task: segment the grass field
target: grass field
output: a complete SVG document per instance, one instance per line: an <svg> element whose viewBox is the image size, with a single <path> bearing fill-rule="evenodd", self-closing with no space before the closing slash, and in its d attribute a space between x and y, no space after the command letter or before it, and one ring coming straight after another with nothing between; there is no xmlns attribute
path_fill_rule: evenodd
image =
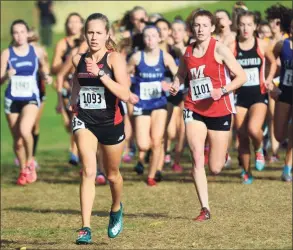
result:
<svg viewBox="0 0 293 250"><path fill-rule="evenodd" d="M41 132L37 157L41 166L37 183L24 187L19 187L14 184L19 170L13 164L12 142L3 111L3 98L5 86L1 86L1 245L1 249L14 249L22 247L29 249L163 249L292 249L292 185L281 181L280 176L282 163L268 165L263 172L254 171L255 181L250 187L242 185L239 177L240 171L237 164L235 151L233 154L233 165L231 169L226 169L218 176L209 175L209 195L212 214L212 219L206 223L195 223L191 219L197 216L200 208L190 175L191 165L187 148L184 153L183 165L185 170L182 174L175 174L167 167L165 171L165 181L154 188L148 188L144 182L146 175L139 177L131 171L133 164L122 164L121 169L124 179L124 189L123 200L125 208L124 231L118 238L111 240L107 238L108 213L111 203L109 186L96 186L96 198L92 215L93 245L81 247L74 244L77 235L76 231L81 225L79 198L79 167L71 167L67 164L68 150L68 137L62 125L62 118L55 113L56 97L54 90L49 86L47 90L47 100L41 124ZM186 9L181 14L180 10L165 15L170 19L176 14L186 15L192 10ZM266 3L247 1L248 6L253 4L263 10ZM230 3L213 4L213 8L220 8L229 7ZM1 40L1 48L8 46L9 39ZM59 34L54 36L54 44L63 35ZM52 49L49 49L49 57L52 58Z"/></svg>

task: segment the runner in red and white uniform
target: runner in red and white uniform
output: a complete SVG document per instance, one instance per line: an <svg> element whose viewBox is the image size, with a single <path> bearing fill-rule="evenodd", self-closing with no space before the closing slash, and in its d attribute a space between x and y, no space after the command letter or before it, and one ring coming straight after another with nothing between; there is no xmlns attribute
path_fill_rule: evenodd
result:
<svg viewBox="0 0 293 250"><path fill-rule="evenodd" d="M232 51L222 43L216 41L211 35L215 28L215 21L213 15L208 11L204 10L200 10L194 13L192 26L196 42L189 45L186 49L185 53L180 62L178 71L170 91L172 95L177 94L180 84L183 84L187 75L189 82L189 92L185 101L184 118L186 126L186 133L187 139L191 152L193 168L192 175L202 209L200 215L193 220L200 221L210 219L210 210L208 200L208 195L207 180L204 165L204 147L206 138L208 138L210 146L209 164L210 170L215 174L219 174L225 163L225 156L227 151L231 124L231 114L235 112L233 96L233 91L241 86L246 81L246 77L245 73L233 55ZM230 79L228 68L235 76L232 82Z"/></svg>

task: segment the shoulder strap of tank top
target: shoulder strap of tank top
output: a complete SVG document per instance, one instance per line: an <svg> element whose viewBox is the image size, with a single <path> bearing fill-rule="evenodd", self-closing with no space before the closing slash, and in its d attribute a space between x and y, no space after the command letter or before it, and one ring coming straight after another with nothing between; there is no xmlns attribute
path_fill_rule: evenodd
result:
<svg viewBox="0 0 293 250"><path fill-rule="evenodd" d="M214 54L214 52L216 44L216 39L215 39L212 37L211 36L207 51L206 50L206 54L210 55L208 54Z"/></svg>
<svg viewBox="0 0 293 250"><path fill-rule="evenodd" d="M12 46L9 46L9 58L12 58L10 57L15 56L15 54Z"/></svg>
<svg viewBox="0 0 293 250"><path fill-rule="evenodd" d="M236 47L235 45L236 54L235 52L236 56L238 52L242 50L241 49L239 43L239 39L236 35L235 43L236 41Z"/></svg>
<svg viewBox="0 0 293 250"><path fill-rule="evenodd" d="M81 55L80 59L76 68L79 68L82 62L86 63L85 62L85 58L87 54L88 53L83 53L85 54L78 54Z"/></svg>
<svg viewBox="0 0 293 250"><path fill-rule="evenodd" d="M63 38L65 39L66 45L67 46L66 50L70 49L71 47L68 41L67 37Z"/></svg>
<svg viewBox="0 0 293 250"><path fill-rule="evenodd" d="M257 50L259 47L259 42L257 37L254 37L255 41L253 49Z"/></svg>
<svg viewBox="0 0 293 250"><path fill-rule="evenodd" d="M141 50L141 56L139 64L144 63L145 63L145 61L144 50Z"/></svg>
<svg viewBox="0 0 293 250"><path fill-rule="evenodd" d="M192 44L187 45L185 52L186 55L188 55L188 53L190 57L192 54L195 43L190 43Z"/></svg>
<svg viewBox="0 0 293 250"><path fill-rule="evenodd" d="M164 61L164 55L163 50L160 49L160 54L159 63L163 63L161 64L165 66Z"/></svg>

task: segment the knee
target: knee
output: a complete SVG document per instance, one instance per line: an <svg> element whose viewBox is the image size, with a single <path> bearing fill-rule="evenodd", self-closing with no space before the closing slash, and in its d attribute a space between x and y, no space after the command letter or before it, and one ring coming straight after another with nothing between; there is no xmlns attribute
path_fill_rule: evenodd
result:
<svg viewBox="0 0 293 250"><path fill-rule="evenodd" d="M15 149L18 150L22 148L23 147L24 147L23 141L22 138L19 138L15 140L14 145Z"/></svg>
<svg viewBox="0 0 293 250"><path fill-rule="evenodd" d="M248 129L248 133L250 137L255 138L259 137L259 135L261 132L261 130L257 130L257 129L253 127L249 127Z"/></svg>
<svg viewBox="0 0 293 250"><path fill-rule="evenodd" d="M213 175L218 175L221 171L225 163L225 160L221 161L217 161L217 163L214 163L210 164L210 170Z"/></svg>
<svg viewBox="0 0 293 250"><path fill-rule="evenodd" d="M40 127L38 123L34 125L36 126L33 127L33 131L32 129L34 135L39 134L40 130Z"/></svg>
<svg viewBox="0 0 293 250"><path fill-rule="evenodd" d="M25 137L32 136L32 129L24 126L21 126L19 131L21 136L25 138Z"/></svg>
<svg viewBox="0 0 293 250"><path fill-rule="evenodd" d="M122 180L122 177L119 171L114 171L112 172L111 172L107 174L107 178L109 182L115 184L113 183L117 183Z"/></svg>
<svg viewBox="0 0 293 250"><path fill-rule="evenodd" d="M167 132L169 141L170 140L174 140L176 136L176 129L174 128L175 129L171 128L173 129L169 128L168 128Z"/></svg>
<svg viewBox="0 0 293 250"><path fill-rule="evenodd" d="M90 179L95 179L96 175L96 168L88 167L83 167L83 178Z"/></svg>
<svg viewBox="0 0 293 250"><path fill-rule="evenodd" d="M153 138L152 141L152 148L157 148L162 146L162 142L163 142L162 138Z"/></svg>
<svg viewBox="0 0 293 250"><path fill-rule="evenodd" d="M284 132L282 131L276 130L275 128L274 133L275 137L278 142L282 143L285 139L286 136Z"/></svg>
<svg viewBox="0 0 293 250"><path fill-rule="evenodd" d="M145 142L146 143L138 143L138 147L139 151L145 152L149 150L150 148L150 144Z"/></svg>

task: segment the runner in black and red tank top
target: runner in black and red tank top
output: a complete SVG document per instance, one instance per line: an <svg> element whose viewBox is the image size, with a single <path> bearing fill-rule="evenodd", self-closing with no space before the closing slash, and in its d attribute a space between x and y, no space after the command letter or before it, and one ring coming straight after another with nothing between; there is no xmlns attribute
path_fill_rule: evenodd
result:
<svg viewBox="0 0 293 250"><path fill-rule="evenodd" d="M238 131L239 139L239 154L244 170L241 175L243 179L243 184L251 184L253 180L250 168L250 148L249 137L252 139L255 150L256 160L255 165L256 169L260 171L264 168L265 164L264 156L262 146L263 135L262 128L266 115L268 102L267 97L267 88L272 82L276 69L276 62L273 54L268 48L267 43L257 38L255 38L254 33L256 29L255 17L252 12L246 12L239 14L238 18L239 36L233 48L231 48L237 60L244 69L246 73L248 80L241 88L236 91L237 96L236 107L237 113L235 117L235 124ZM270 61L271 65L269 74L266 80L264 78L265 56Z"/></svg>
<svg viewBox="0 0 293 250"><path fill-rule="evenodd" d="M175 95L179 88L179 82L184 85L184 81L187 75L190 84L188 95L185 101L184 118L186 126L186 136L192 153L193 167L193 177L201 205L202 209L200 215L194 220L199 221L210 219L210 212L208 198L207 180L204 165L204 147L207 136L210 143L209 168L213 173L218 174L224 166L230 133L231 119L231 113L234 113L233 100L233 96L232 91L240 87L246 80L245 73L233 55L230 49L223 44L216 41L211 35L215 28L215 21L213 16L209 11L203 10L198 10L193 17L193 31L195 36L196 42L188 46L183 57L180 62L179 69L170 92ZM234 81L230 82L229 74L228 69L235 75Z"/></svg>
<svg viewBox="0 0 293 250"><path fill-rule="evenodd" d="M81 87L79 95L80 99L78 105L79 109L78 113L77 118L83 120L86 124L93 125L103 127L110 126L114 126L122 123L123 119L120 109L118 105L119 100L109 89L105 88L103 82L98 78L94 77L87 72L86 60L88 56L87 52L86 54L81 55L79 63L76 69L76 71L80 87ZM112 79L116 81L113 73L113 69L110 68L107 62L109 52L106 52L102 59L97 63L100 69ZM97 92L94 95L93 92Z"/></svg>
<svg viewBox="0 0 293 250"><path fill-rule="evenodd" d="M117 52L109 52L115 50L115 44L110 37L109 31L110 27L108 18L100 13L94 13L88 17L85 26L85 34L89 49L87 54L78 54L73 57L73 63L76 68L76 73L73 79L72 95L70 100L71 108L76 115L72 118L72 126L76 143L81 157L82 168L83 168L80 195L81 203L82 227L79 231L79 235L76 241L77 244L86 244L91 243L91 237L90 220L95 193L96 161L97 148L100 148L103 161L103 166L107 175L111 188L113 204L111 208L108 235L111 238L117 237L123 228L121 199L123 180L119 171L119 167L124 146L124 128L123 119L118 105L119 99L125 102L129 100L130 92L129 88L130 84L130 78L127 73L126 63L123 57Z"/></svg>

